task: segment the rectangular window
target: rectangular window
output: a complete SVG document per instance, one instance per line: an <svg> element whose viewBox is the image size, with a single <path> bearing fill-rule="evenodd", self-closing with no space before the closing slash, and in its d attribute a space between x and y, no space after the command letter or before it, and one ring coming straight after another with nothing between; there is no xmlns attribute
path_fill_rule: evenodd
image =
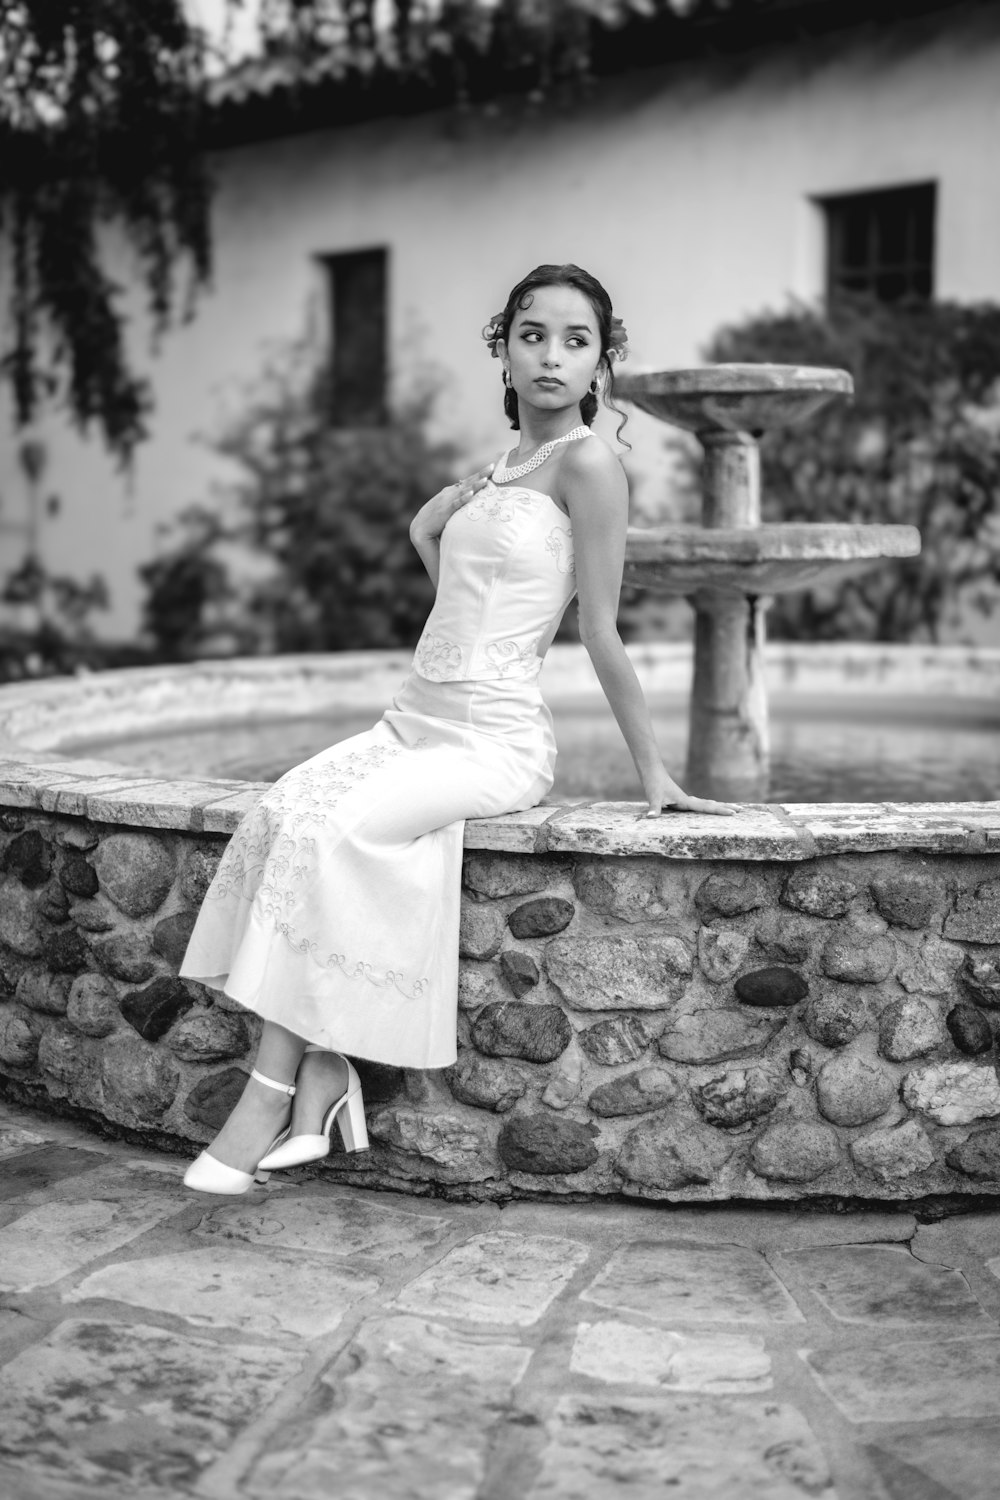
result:
<svg viewBox="0 0 1000 1500"><path fill-rule="evenodd" d="M337 428L382 426L386 423L388 372L387 327L387 253L383 248L322 256L329 312L330 363L330 423Z"/></svg>
<svg viewBox="0 0 1000 1500"><path fill-rule="evenodd" d="M932 298L934 291L934 262L936 186L935 182L827 197L818 200L826 221L827 255L827 295L834 298L838 292L866 292L888 303L904 297Z"/></svg>

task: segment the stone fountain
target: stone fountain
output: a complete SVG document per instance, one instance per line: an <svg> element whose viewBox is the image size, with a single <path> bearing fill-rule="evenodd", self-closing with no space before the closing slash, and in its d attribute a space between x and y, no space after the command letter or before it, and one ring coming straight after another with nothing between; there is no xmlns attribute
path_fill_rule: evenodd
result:
<svg viewBox="0 0 1000 1500"><path fill-rule="evenodd" d="M695 611L694 660L685 787L696 794L739 801L761 801L767 796L769 752L768 708L764 672L765 617L772 595L810 587L821 579L853 575L885 560L916 556L920 549L919 532L912 526L816 523L761 524L759 438L765 431L805 420L832 401L852 395L852 377L843 370L760 364L724 364L701 368L622 375L616 382L616 393L652 416L694 432L704 449L702 526L662 526L629 530L624 582L656 593L686 596Z"/></svg>

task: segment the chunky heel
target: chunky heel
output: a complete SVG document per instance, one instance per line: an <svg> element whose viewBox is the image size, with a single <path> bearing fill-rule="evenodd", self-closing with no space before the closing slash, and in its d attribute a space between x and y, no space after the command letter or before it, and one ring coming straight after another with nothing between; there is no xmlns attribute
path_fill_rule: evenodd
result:
<svg viewBox="0 0 1000 1500"><path fill-rule="evenodd" d="M342 1104L338 1108L336 1118L345 1152L349 1153L369 1149L369 1143L362 1094L359 1086L356 1092L348 1094Z"/></svg>
<svg viewBox="0 0 1000 1500"><path fill-rule="evenodd" d="M360 1079L353 1065L344 1057L348 1072L348 1081L346 1091L329 1106L323 1118L320 1135L305 1134L290 1136L263 1157L259 1165L267 1170L278 1170L321 1160L329 1155L334 1122L338 1126L345 1152L349 1153L369 1149L369 1144ZM312 1045L306 1051L320 1051L329 1050Z"/></svg>

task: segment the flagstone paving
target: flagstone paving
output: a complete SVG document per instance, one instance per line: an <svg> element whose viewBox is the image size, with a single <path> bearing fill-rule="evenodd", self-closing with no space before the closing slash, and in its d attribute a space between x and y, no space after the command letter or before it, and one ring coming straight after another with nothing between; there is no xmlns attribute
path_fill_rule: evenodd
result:
<svg viewBox="0 0 1000 1500"><path fill-rule="evenodd" d="M997 1500L1000 1484L1000 1209L919 1222L910 1212L819 1213L738 1206L695 1208L633 1202L465 1204L372 1193L325 1182L320 1173L285 1174L241 1199L206 1198L185 1192L179 1159L101 1139L77 1126L0 1105L0 1494L7 1500L461 1500L962 1500Z"/></svg>

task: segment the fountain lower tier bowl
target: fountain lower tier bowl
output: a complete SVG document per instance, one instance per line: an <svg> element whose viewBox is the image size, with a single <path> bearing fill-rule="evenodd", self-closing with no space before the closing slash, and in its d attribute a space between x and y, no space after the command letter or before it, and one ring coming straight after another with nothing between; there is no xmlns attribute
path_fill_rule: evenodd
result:
<svg viewBox="0 0 1000 1500"><path fill-rule="evenodd" d="M742 432L756 435L768 430L805 421L837 397L851 396L854 384L847 371L819 367L758 364L723 364L689 370L641 371L616 376L615 393L656 418L698 433L702 438L713 432Z"/></svg>
<svg viewBox="0 0 1000 1500"><path fill-rule="evenodd" d="M912 558L920 553L920 536L916 528L907 525L782 523L743 528L658 527L628 531L624 582L656 593L686 596L708 592L768 595L805 589L820 581L848 577L886 560Z"/></svg>

